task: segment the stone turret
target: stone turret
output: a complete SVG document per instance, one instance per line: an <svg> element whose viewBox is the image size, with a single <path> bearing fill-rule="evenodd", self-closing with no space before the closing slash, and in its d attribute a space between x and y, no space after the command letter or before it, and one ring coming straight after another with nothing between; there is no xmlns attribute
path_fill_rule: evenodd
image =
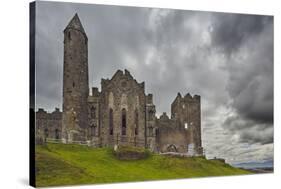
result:
<svg viewBox="0 0 281 189"><path fill-rule="evenodd" d="M177 120L181 126L182 127L186 128L189 134L189 143L194 145L197 154L202 154L201 133L201 107L200 96L198 95L194 95L193 97L188 93L184 96L182 96L179 92L177 96L171 106L171 118Z"/></svg>
<svg viewBox="0 0 281 189"><path fill-rule="evenodd" d="M86 129L88 126L88 109L87 100L89 95L88 72L88 39L84 29L77 14L76 13L67 26L64 31L64 56L63 79L63 121L62 125L63 129L63 139L70 142L73 141L82 141L86 140Z"/></svg>

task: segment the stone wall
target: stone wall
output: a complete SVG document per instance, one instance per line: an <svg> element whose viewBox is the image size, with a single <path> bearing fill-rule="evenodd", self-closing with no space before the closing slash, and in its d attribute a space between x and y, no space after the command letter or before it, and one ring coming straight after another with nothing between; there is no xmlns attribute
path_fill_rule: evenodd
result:
<svg viewBox="0 0 281 189"><path fill-rule="evenodd" d="M174 119L169 119L169 117L165 114L167 113L163 113L157 121L157 131L156 138L157 148L160 153L166 152L170 152L187 153L188 148L187 148L189 141L189 135L187 129L180 125L179 121L178 121Z"/></svg>
<svg viewBox="0 0 281 189"><path fill-rule="evenodd" d="M92 88L92 95L89 96L88 101L88 118L89 122L88 135L88 140L90 140L93 146L101 146L100 135L100 119L101 115L100 106L100 95L101 95L97 88Z"/></svg>
<svg viewBox="0 0 281 189"><path fill-rule="evenodd" d="M46 112L44 109L39 108L35 115L36 117L36 138L41 138L45 140L46 138L57 139L61 139L62 129L62 112L57 108L51 113Z"/></svg>

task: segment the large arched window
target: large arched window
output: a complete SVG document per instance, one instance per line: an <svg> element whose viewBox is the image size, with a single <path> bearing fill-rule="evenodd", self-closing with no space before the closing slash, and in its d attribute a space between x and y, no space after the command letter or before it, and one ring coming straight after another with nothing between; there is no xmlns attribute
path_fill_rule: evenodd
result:
<svg viewBox="0 0 281 189"><path fill-rule="evenodd" d="M175 145L172 144L168 146L167 149L168 152L177 152L178 151Z"/></svg>
<svg viewBox="0 0 281 189"><path fill-rule="evenodd" d="M138 135L139 123L139 118L138 111L136 108L135 113L135 135Z"/></svg>
<svg viewBox="0 0 281 189"><path fill-rule="evenodd" d="M126 110L124 107L122 110L122 118L121 116L122 122L122 135L126 135Z"/></svg>
<svg viewBox="0 0 281 189"><path fill-rule="evenodd" d="M109 113L109 134L112 135L113 135L113 110L114 109L110 108Z"/></svg>

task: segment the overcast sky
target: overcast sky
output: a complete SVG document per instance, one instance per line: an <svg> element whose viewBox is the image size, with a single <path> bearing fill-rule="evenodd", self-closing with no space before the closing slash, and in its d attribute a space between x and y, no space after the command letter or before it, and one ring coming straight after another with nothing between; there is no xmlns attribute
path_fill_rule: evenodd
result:
<svg viewBox="0 0 281 189"><path fill-rule="evenodd" d="M36 19L36 107L42 107L49 111L53 111L55 107L62 108L63 50L63 31L75 13L78 13L88 38L89 85L100 88L101 78L111 78L117 69L128 69L139 82L145 81L146 93L153 93L158 117L163 112L170 114L170 106L179 91L183 95L189 92L193 95L197 94L201 96L202 122L202 141L208 158L217 157L225 158L229 163L256 161L265 161L273 159L273 17L267 16L248 15L178 10L127 7L49 2L37 2Z"/></svg>

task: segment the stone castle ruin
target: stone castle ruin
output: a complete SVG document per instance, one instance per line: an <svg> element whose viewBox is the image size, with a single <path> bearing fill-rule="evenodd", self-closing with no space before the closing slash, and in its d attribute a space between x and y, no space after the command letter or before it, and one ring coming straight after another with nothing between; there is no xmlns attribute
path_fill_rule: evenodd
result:
<svg viewBox="0 0 281 189"><path fill-rule="evenodd" d="M201 119L200 96L196 95L192 97L189 93L183 97L179 92L171 105L171 119L164 112L158 119L156 115L156 108L153 102L153 94L145 94L145 86L144 82L140 83L133 78L129 71L125 71L117 70L111 79L101 79L101 91L94 87L91 90L91 95L89 95L88 76L88 39L77 14L76 14L64 30L64 56L63 79L63 110L61 113L58 108L54 112L49 113L39 108L36 114L36 135L45 139L59 140L65 143L75 143L86 144L97 147L124 145L144 147L158 153L169 152L188 153L194 155L202 155L203 151L201 143Z"/></svg>

